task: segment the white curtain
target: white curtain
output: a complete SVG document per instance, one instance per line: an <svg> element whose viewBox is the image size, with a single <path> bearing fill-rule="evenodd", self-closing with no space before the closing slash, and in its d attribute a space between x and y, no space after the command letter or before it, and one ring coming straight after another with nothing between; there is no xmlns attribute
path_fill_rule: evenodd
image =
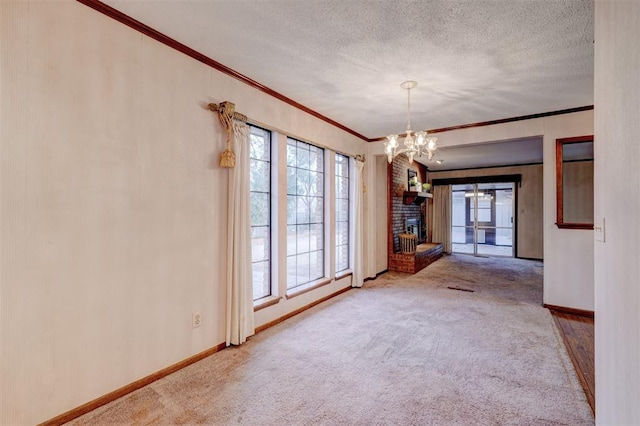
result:
<svg viewBox="0 0 640 426"><path fill-rule="evenodd" d="M364 223L364 190L363 181L364 162L354 159L356 172L354 178L355 197L354 204L354 259L353 266L352 287L362 287L364 280L364 265L363 261L364 253L363 235Z"/></svg>
<svg viewBox="0 0 640 426"><path fill-rule="evenodd" d="M247 338L255 333L254 322L252 276L251 251L250 192L249 169L250 165L249 156L249 129L248 124L234 120L234 129L232 147L236 157L235 167L229 169L228 201L228 230L227 295L226 345L238 345L245 342Z"/></svg>
<svg viewBox="0 0 640 426"><path fill-rule="evenodd" d="M451 222L451 185L440 185L434 187L434 207L433 228L432 241L438 243L442 243L444 252L447 253L452 253Z"/></svg>

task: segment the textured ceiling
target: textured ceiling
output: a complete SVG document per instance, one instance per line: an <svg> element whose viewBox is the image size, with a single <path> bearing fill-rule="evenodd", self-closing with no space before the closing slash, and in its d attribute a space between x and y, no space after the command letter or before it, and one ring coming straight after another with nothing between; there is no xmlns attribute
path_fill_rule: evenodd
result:
<svg viewBox="0 0 640 426"><path fill-rule="evenodd" d="M433 1L365 0L103 0L103 2L256 81L370 138L403 132L406 125L406 92L398 86L405 80L417 80L419 85L412 93L412 128L431 129L578 107L593 104L593 50L594 4L592 0L437 0Z"/></svg>

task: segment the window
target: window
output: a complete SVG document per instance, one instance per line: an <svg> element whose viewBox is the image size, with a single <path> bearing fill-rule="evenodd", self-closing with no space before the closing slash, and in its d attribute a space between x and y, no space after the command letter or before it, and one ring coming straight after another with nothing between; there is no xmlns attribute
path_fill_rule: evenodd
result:
<svg viewBox="0 0 640 426"><path fill-rule="evenodd" d="M324 277L324 150L315 146L289 138L287 142L287 289L292 289Z"/></svg>
<svg viewBox="0 0 640 426"><path fill-rule="evenodd" d="M336 192L335 191L336 204L336 272L340 272L349 268L349 186L349 157L340 154L336 154L335 161L335 178Z"/></svg>
<svg viewBox="0 0 640 426"><path fill-rule="evenodd" d="M270 162L271 154L271 133L267 130L250 125L250 208L251 222L253 286L253 299L257 300L271 295L271 190L271 166Z"/></svg>

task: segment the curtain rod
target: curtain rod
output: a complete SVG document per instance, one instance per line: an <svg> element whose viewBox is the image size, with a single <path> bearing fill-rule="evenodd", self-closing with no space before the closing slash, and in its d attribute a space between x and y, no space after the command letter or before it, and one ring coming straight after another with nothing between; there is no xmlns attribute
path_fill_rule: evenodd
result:
<svg viewBox="0 0 640 426"><path fill-rule="evenodd" d="M208 108L213 112L217 112L221 122L227 131L228 134L233 131L231 119L234 119L248 124L252 122L246 115L239 113L235 111L235 104L228 101L224 101L219 104L211 103L208 104ZM359 154L355 155L351 154L339 153L341 154L362 162L366 162L366 158L365 154ZM227 150L222 154L223 156L228 152L232 154L228 143ZM324 147L322 148L332 149L328 147ZM223 161L221 157L221 166ZM263 123L255 123L259 125ZM234 157L233 163L235 163L235 159Z"/></svg>

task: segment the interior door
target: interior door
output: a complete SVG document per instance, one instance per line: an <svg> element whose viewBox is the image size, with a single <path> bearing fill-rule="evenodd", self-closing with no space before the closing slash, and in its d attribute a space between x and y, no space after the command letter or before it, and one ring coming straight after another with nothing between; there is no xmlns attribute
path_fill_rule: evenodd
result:
<svg viewBox="0 0 640 426"><path fill-rule="evenodd" d="M514 246L513 242L514 228L514 183L484 183L477 184L453 185L452 190L452 247L454 252L472 254L482 256L514 256Z"/></svg>

